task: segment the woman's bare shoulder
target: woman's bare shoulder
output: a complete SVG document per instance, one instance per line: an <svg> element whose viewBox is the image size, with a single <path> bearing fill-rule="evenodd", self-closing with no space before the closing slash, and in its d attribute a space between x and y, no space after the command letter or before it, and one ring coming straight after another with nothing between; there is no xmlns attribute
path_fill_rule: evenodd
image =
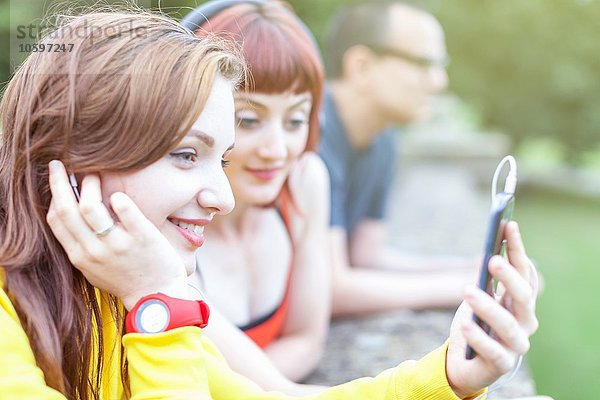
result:
<svg viewBox="0 0 600 400"><path fill-rule="evenodd" d="M290 174L289 181L291 194L298 209L302 215L313 217L318 220L320 220L329 214L329 198L330 194L329 175L326 166L320 157L315 152L307 152L302 155L294 166Z"/></svg>

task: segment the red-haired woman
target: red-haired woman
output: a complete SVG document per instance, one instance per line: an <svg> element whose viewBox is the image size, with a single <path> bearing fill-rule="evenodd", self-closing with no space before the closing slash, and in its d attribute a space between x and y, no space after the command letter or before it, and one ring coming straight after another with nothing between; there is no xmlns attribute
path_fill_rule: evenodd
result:
<svg viewBox="0 0 600 400"><path fill-rule="evenodd" d="M326 168L314 151L318 142L318 120L324 76L319 54L307 29L289 9L277 2L231 2L233 6L225 7L214 15L204 15L208 19L196 33L201 37L208 30L240 43L251 74L249 83L235 94L236 144L229 157L230 165L226 171L234 193L236 208L230 215L216 219L207 234L207 244L198 255L198 267L195 285L204 286L207 297L213 306L213 318L206 332L225 355L232 368L250 377L266 388L293 393L312 392L308 385L298 386L286 379L300 380L314 369L322 353L330 316L330 267L326 236L329 217L329 184Z"/></svg>

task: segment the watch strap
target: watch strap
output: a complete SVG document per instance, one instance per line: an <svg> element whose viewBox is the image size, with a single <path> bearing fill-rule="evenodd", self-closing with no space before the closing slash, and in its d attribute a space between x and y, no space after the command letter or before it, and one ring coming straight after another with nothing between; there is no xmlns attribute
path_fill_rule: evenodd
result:
<svg viewBox="0 0 600 400"><path fill-rule="evenodd" d="M166 308L169 314L169 321L164 331L186 326L196 326L203 328L207 326L210 314L210 310L207 304L201 300L190 300L174 298L161 293L157 293L142 297L130 311L126 317L126 333L144 333L143 329L137 325L137 315L142 305L147 302L152 300L161 302Z"/></svg>

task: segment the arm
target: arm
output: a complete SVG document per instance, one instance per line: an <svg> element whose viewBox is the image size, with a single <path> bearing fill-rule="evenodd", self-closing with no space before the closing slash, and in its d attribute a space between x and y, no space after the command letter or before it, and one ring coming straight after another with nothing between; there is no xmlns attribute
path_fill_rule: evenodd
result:
<svg viewBox="0 0 600 400"><path fill-rule="evenodd" d="M357 314L406 308L442 307L452 305L457 305L460 301L462 288L465 284L466 277L454 273L429 275L422 273L414 274L400 273L396 271L369 269L351 266L349 262L346 235L346 231L339 227L331 227L330 232L330 243L333 272L333 316Z"/></svg>
<svg viewBox="0 0 600 400"><path fill-rule="evenodd" d="M132 399L136 400L161 398L170 399L209 399L208 383L206 374L200 329L195 327L185 327L155 335L127 334L123 339L128 361L128 367ZM43 373L37 364L27 336L21 325L15 309L4 291L0 288L0 397L27 400L66 400L65 396L46 384ZM121 398L122 389L118 375L111 375L109 379L105 374L104 387L99 391L109 398ZM115 371L120 369L118 352L114 351L109 359L105 359L104 368ZM115 326L109 323L105 325L110 328ZM107 337L115 334L111 332Z"/></svg>
<svg viewBox="0 0 600 400"><path fill-rule="evenodd" d="M293 217L293 231L295 255L291 287L289 311L281 337L265 349L268 356L284 375L295 381L305 378L316 366L321 357L329 325L331 296L331 281L327 241L329 214L329 184L327 170L319 157L312 153L307 153L298 162L290 177L290 186L298 211L292 213Z"/></svg>
<svg viewBox="0 0 600 400"><path fill-rule="evenodd" d="M444 273L451 274L461 274L465 275L474 273L478 258L473 257L443 256L431 256L404 252L387 245L388 236L385 222L380 219L365 219L359 223L352 234L350 248L350 260L352 265L365 268L385 269L396 270L400 272L415 272L422 273L439 272L442 277Z"/></svg>
<svg viewBox="0 0 600 400"><path fill-rule="evenodd" d="M266 392L247 378L232 371L214 345L202 335L197 327L186 327L155 335L133 334L124 335L123 341L127 354L132 394L132 399L209 399L226 400L231 399L260 400L292 399L293 397L274 392ZM386 371L374 378L364 378L329 389L318 395L302 397L318 399L376 398L400 400L416 400L425 399L424 394L435 395L435 399L456 399L447 382L444 367L446 350L441 348L418 362L406 362L394 369ZM26 336L19 323L17 315L4 292L0 290L0 368L0 393L7 397L28 400L66 400L63 395L46 385L42 372L37 366ZM111 397L120 398L119 394L111 393ZM117 386L121 382L110 382ZM421 393L417 398L413 393Z"/></svg>
<svg viewBox="0 0 600 400"><path fill-rule="evenodd" d="M303 385L293 382L283 375L264 351L260 348L237 327L232 324L212 306L209 325L205 329L206 335L214 342L227 361L231 369L248 378L266 390L279 391L291 395L305 395L321 391L321 387L309 385Z"/></svg>
<svg viewBox="0 0 600 400"><path fill-rule="evenodd" d="M327 389L319 394L301 397L303 399L326 400L365 399L398 400L423 400L427 399L446 400L458 400L448 383L445 372L446 346L443 346L418 361L407 361L394 368L385 371L373 378L362 378ZM297 397L286 396L275 392L264 392L255 384L245 377L241 376L230 370L227 366L218 356L218 351L207 345L207 368L208 378L211 385L211 395L216 399L272 400L281 399L290 400Z"/></svg>

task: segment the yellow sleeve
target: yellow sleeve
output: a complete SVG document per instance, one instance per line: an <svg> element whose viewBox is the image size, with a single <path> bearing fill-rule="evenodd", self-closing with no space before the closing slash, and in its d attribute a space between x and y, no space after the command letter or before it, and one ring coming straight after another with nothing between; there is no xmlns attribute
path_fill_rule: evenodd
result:
<svg viewBox="0 0 600 400"><path fill-rule="evenodd" d="M197 400L210 399L209 389L205 365L205 352L202 347L201 329L197 327L184 327L157 334L126 334L123 338L123 343L128 364L132 400L153 399L192 399Z"/></svg>
<svg viewBox="0 0 600 400"><path fill-rule="evenodd" d="M458 400L447 381L445 370L445 365L447 345L444 345L417 361L407 361L394 368L385 371L373 378L363 378L330 388L318 395L305 398L319 400L378 399L385 400ZM248 379L236 373L229 368L216 348L210 341L204 338L206 354L206 369L212 398L216 400L260 400L293 399L293 397L274 392L265 392Z"/></svg>
<svg viewBox="0 0 600 400"><path fill-rule="evenodd" d="M128 334L122 337L128 363L132 400L155 399L276 400L293 398L280 393L264 391L251 381L231 370L212 342L205 338L198 327L185 327L154 335ZM320 394L306 399L325 400L371 399L408 400L458 400L448 384L445 373L446 346L442 346L418 361L407 361L372 378L363 378L328 389ZM15 310L5 292L0 288L0 397L28 400L65 400L62 394L47 386L42 372L37 366L27 337L21 326Z"/></svg>
<svg viewBox="0 0 600 400"><path fill-rule="evenodd" d="M202 347L201 330L195 327L186 327L154 335L128 334L123 337L123 343L127 354L132 400L151 399L192 399L197 400L210 399L209 390L204 363L205 353ZM27 336L21 325L15 309L1 286L0 280L0 399L39 400L66 400L63 395L46 384L42 370L38 367ZM113 400L116 393L106 394L111 391L102 390L103 398ZM106 385L113 386L108 382L102 382ZM112 376L113 380L119 377ZM116 382L119 387L121 382Z"/></svg>
<svg viewBox="0 0 600 400"><path fill-rule="evenodd" d="M128 334L122 338L127 358L132 400L153 399L192 399L197 400L210 399L210 395L204 362L205 351L202 347L201 330L195 327L185 327L154 335ZM63 395L46 384L42 370L38 367L28 338L20 323L17 313L10 300L2 288L0 280L0 399L39 400L66 400Z"/></svg>
<svg viewBox="0 0 600 400"><path fill-rule="evenodd" d="M47 386L41 369L37 367L36 361L27 336L22 328L15 309L4 291L0 287L0 398L28 400L64 400L65 398L61 393Z"/></svg>

